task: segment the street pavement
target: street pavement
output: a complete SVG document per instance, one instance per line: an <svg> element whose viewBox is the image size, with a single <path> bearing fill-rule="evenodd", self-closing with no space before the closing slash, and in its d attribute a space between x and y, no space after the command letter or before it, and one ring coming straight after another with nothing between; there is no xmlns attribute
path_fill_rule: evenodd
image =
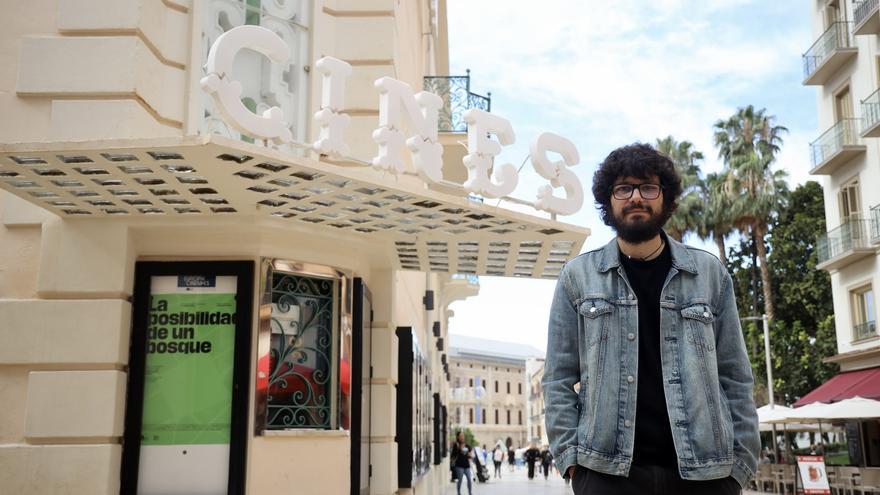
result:
<svg viewBox="0 0 880 495"><path fill-rule="evenodd" d="M535 479L529 480L527 476L527 468L523 466L517 466L514 471L510 472L506 461L502 467L501 479L497 479L491 476L495 466L489 467L490 477L487 483L473 482L472 495L572 495L571 489L560 476L551 470L550 475L546 481L538 468ZM457 495L455 483L449 483L445 495ZM468 495L466 481L462 479L461 494ZM760 495L760 492L750 491L743 491L743 495Z"/></svg>

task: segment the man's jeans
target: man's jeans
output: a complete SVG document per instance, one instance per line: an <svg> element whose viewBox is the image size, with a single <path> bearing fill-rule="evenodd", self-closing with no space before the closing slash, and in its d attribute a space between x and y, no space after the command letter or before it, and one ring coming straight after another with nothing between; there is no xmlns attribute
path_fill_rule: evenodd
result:
<svg viewBox="0 0 880 495"><path fill-rule="evenodd" d="M630 469L629 477L625 477L596 472L580 466L576 466L576 471L571 483L575 495L714 495L741 495L741 488L738 482L732 477L702 481L682 480L674 470L656 466L645 466L633 464Z"/></svg>
<svg viewBox="0 0 880 495"><path fill-rule="evenodd" d="M472 489L471 472L470 468L453 467L454 471L457 482L457 494L460 495L461 493L461 489L462 477L465 477L467 481L467 487L469 495L472 493Z"/></svg>

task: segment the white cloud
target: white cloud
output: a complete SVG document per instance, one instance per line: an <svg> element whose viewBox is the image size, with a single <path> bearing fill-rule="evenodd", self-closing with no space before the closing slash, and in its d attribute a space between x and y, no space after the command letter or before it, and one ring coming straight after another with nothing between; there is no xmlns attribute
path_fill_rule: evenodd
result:
<svg viewBox="0 0 880 495"><path fill-rule="evenodd" d="M589 191L594 168L612 148L638 140L650 142L669 134L693 142L706 156L704 172L722 168L713 145L712 124L719 119L733 114L738 106L751 103L764 108L768 99L759 89L774 83L790 85L790 91L801 90L798 70L802 52L812 41L808 21L801 25L776 9L780 24L767 29L730 21L731 9L751 5L756 14L773 10L764 3L751 0L652 0L518 2L507 0L449 0L450 54L453 73L463 73L466 66L472 69L472 91L493 93L493 112L510 119L517 134L517 144L506 149L500 158L519 166L531 139L542 129L557 132L576 142L583 161L575 170L586 190L584 209L578 214L561 220L591 227L593 234L586 244L590 249L603 245L613 234L598 220ZM499 325L507 339L543 347L551 285L544 282L487 280L478 297L457 304L453 330L491 338ZM793 183L803 183L809 169L808 144L813 130L791 127L777 165L787 170ZM535 189L546 182L525 165L515 197L533 199ZM768 108L769 113L780 115L786 108ZM801 104L813 106L813 98L806 98ZM512 309L529 314L507 315Z"/></svg>

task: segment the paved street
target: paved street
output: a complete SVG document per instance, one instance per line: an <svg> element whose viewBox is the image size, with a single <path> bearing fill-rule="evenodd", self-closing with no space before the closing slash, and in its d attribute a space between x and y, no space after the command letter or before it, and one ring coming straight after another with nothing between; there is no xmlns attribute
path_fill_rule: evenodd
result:
<svg viewBox="0 0 880 495"><path fill-rule="evenodd" d="M532 480L527 479L527 470L525 466L518 467L511 473L506 462L502 467L502 477L498 479L490 477L488 483L474 483L472 495L571 495L571 491L562 478L553 472L546 481L541 473ZM445 495L456 495L455 483L450 483ZM465 481L462 481L462 494L467 495ZM493 465L489 468L490 476L494 469Z"/></svg>
<svg viewBox="0 0 880 495"><path fill-rule="evenodd" d="M528 480L525 466L519 467L511 474L506 463L502 467L502 479L496 479L491 477L487 483L473 483L473 495L572 495L570 487L566 485L562 478L552 472L546 481L541 473L532 480ZM446 491L446 495L456 495L455 483L450 483ZM463 479L461 490L462 495L467 495L466 483ZM742 495L759 495L760 492L744 491ZM490 467L490 475L494 469Z"/></svg>

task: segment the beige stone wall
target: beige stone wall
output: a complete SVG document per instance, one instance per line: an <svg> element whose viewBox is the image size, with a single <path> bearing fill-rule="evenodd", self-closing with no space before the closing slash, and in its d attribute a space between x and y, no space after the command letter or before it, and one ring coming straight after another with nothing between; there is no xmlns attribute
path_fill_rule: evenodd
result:
<svg viewBox="0 0 880 495"><path fill-rule="evenodd" d="M136 260L197 260L282 258L337 267L364 278L372 291L375 315L374 328L371 494L397 493L394 386L398 379L396 326L413 326L434 371L432 389L447 390L430 323L440 320L444 339L448 335L442 276L391 271L388 260L353 242L342 245L327 232L243 216L229 218L62 220L0 191L0 403L7 405L0 409L0 488L16 494L73 493L118 493L125 403L133 273ZM0 33L0 143L172 137L195 133L199 120L200 34L203 2L192 0L38 0L16 3L5 12L11 20ZM347 140L356 156L371 157L377 149L370 136L378 121L378 96L371 81L385 75L403 79L419 89L426 70L449 66L445 49L437 52L422 34L428 4L382 0L326 0L313 4L311 62L324 55L336 56L354 65L345 96L352 121ZM346 432L301 435L296 432L250 438L248 457L248 493L346 493L348 489L349 438ZM416 486L417 493L441 493L449 467L445 464L432 469ZM429 286L437 292L438 309L427 315L418 296ZM320 102L320 81L312 70L309 116Z"/></svg>

